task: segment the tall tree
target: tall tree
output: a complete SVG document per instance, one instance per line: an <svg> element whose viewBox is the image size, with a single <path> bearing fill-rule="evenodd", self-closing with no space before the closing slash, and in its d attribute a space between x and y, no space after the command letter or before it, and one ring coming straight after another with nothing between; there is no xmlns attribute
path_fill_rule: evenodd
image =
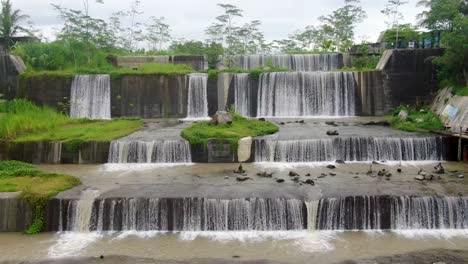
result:
<svg viewBox="0 0 468 264"><path fill-rule="evenodd" d="M1 0L0 27L0 36L3 40L6 48L9 50L13 44L12 38L16 35L21 32L25 33L29 33L28 30L20 25L22 21L26 20L29 16L22 14L20 10L16 9L17 10L13 9L12 3L8 0Z"/></svg>
<svg viewBox="0 0 468 264"><path fill-rule="evenodd" d="M318 19L331 29L334 37L334 43L338 51L345 52L348 48L352 46L354 38L354 31L356 24L360 23L366 18L366 14L360 5L360 0L344 0L345 4L344 6L334 11L330 15L318 17L320 18Z"/></svg>
<svg viewBox="0 0 468 264"><path fill-rule="evenodd" d="M388 0L388 1L383 10L381 10L381 13L386 15L388 19L387 23L391 29L395 29L396 30L395 43L395 48L398 48L399 32L399 28L400 22L403 18L403 14L399 11L400 7L408 3L408 1L396 0Z"/></svg>
<svg viewBox="0 0 468 264"><path fill-rule="evenodd" d="M151 48L155 50L162 50L162 46L169 41L170 41L171 36L170 35L170 29L169 25L165 22L165 18L163 17L159 17L159 18L152 16L154 17L150 17L151 22L146 27L146 38L149 43Z"/></svg>
<svg viewBox="0 0 468 264"><path fill-rule="evenodd" d="M144 14L140 9L141 0L131 0L131 2L129 10L123 11L114 12L110 18L110 26L114 33L117 37L117 44L124 49L130 51L136 50L139 42L145 39L143 35L142 24L137 20L138 16Z"/></svg>

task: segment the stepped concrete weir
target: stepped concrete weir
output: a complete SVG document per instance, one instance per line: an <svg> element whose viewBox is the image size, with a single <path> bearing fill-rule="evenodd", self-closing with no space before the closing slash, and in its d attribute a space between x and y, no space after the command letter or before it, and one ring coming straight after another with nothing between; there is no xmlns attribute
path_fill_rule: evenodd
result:
<svg viewBox="0 0 468 264"><path fill-rule="evenodd" d="M255 55L235 56L232 63L234 68L251 69L256 69L260 67L267 67L271 66L280 68L289 69L296 71L329 71L341 68L343 67L343 58L342 54L295 54L291 55Z"/></svg>
<svg viewBox="0 0 468 264"><path fill-rule="evenodd" d="M70 116L73 118L106 119L110 119L111 115L110 96L111 96L110 87L110 75L77 75L73 80L71 88L70 105Z"/></svg>

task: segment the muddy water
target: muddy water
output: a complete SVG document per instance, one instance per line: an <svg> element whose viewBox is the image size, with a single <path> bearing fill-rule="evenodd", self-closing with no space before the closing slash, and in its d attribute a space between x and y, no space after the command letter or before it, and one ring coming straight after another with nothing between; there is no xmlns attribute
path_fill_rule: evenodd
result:
<svg viewBox="0 0 468 264"><path fill-rule="evenodd" d="M107 256L114 255L144 258L167 259L174 261L185 261L193 259L224 259L257 260L261 259L283 263L334 263L351 259L365 259L434 249L457 250L466 250L468 246L468 230L450 231L360 232L244 232L187 232L175 234L151 232L103 234L91 233L86 234L82 233L42 234L35 236L29 236L18 234L0 234L0 261L10 260L27 261L51 258Z"/></svg>

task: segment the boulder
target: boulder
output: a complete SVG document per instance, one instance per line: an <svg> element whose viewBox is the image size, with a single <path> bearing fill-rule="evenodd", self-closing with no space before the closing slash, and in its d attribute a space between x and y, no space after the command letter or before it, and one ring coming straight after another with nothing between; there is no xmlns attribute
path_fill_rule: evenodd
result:
<svg viewBox="0 0 468 264"><path fill-rule="evenodd" d="M439 174L444 174L445 172L445 170L441 163L438 164L438 165L434 167L434 173Z"/></svg>
<svg viewBox="0 0 468 264"><path fill-rule="evenodd" d="M336 176L338 174L334 173L332 173L332 172L328 174L331 176Z"/></svg>
<svg viewBox="0 0 468 264"><path fill-rule="evenodd" d="M338 136L339 134L337 130L329 130L325 133L329 136Z"/></svg>
<svg viewBox="0 0 468 264"><path fill-rule="evenodd" d="M245 176L237 176L236 179L238 182L243 182L248 180L252 178Z"/></svg>
<svg viewBox="0 0 468 264"><path fill-rule="evenodd" d="M298 183L299 181L299 176L297 176L293 178L292 177L292 181Z"/></svg>
<svg viewBox="0 0 468 264"><path fill-rule="evenodd" d="M397 168L397 172L400 173L402 172L402 168Z"/></svg>
<svg viewBox="0 0 468 264"><path fill-rule="evenodd" d="M241 162L247 162L251 157L252 141L253 143L252 137L247 137L240 139L238 142L238 147L237 151L238 161Z"/></svg>
<svg viewBox="0 0 468 264"><path fill-rule="evenodd" d="M425 180L425 177L422 175L418 175L414 178L417 180L421 181Z"/></svg>
<svg viewBox="0 0 468 264"><path fill-rule="evenodd" d="M460 174L456 177L461 179L464 178L464 175L462 174Z"/></svg>
<svg viewBox="0 0 468 264"><path fill-rule="evenodd" d="M265 171L266 172L263 172L257 173L257 176L267 178L272 178L273 174L274 173L269 173Z"/></svg>
<svg viewBox="0 0 468 264"><path fill-rule="evenodd" d="M227 124L231 124L233 122L233 118L231 114L225 111L217 111L212 117L211 123L217 125Z"/></svg>
<svg viewBox="0 0 468 264"><path fill-rule="evenodd" d="M425 180L429 180L429 181L433 179L433 175L431 174L426 174L424 177Z"/></svg>
<svg viewBox="0 0 468 264"><path fill-rule="evenodd" d="M326 168L331 169L335 169L336 167L336 166L331 164L326 166L328 167Z"/></svg>
<svg viewBox="0 0 468 264"><path fill-rule="evenodd" d="M293 171L290 171L289 174L290 177L293 177L300 176L297 172Z"/></svg>
<svg viewBox="0 0 468 264"><path fill-rule="evenodd" d="M314 186L315 184L315 182L313 180L309 179L308 179L302 183Z"/></svg>
<svg viewBox="0 0 468 264"><path fill-rule="evenodd" d="M401 110L398 115L399 119L402 121L406 121L408 117L408 112L404 110Z"/></svg>
<svg viewBox="0 0 468 264"><path fill-rule="evenodd" d="M345 164L345 161L343 160L336 160L335 163L340 164Z"/></svg>
<svg viewBox="0 0 468 264"><path fill-rule="evenodd" d="M239 164L239 166L237 170L234 170L234 173L240 174L244 174L246 171L245 169L244 171L242 164Z"/></svg>
<svg viewBox="0 0 468 264"><path fill-rule="evenodd" d="M282 183L286 181L283 179L276 179L277 184L278 183Z"/></svg>
<svg viewBox="0 0 468 264"><path fill-rule="evenodd" d="M327 176L325 173L323 173L319 176L317 177L319 178L323 178Z"/></svg>

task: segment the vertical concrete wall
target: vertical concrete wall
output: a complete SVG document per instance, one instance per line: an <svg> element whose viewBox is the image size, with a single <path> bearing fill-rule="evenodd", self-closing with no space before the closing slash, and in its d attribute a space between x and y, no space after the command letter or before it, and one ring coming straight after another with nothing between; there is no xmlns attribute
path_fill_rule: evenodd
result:
<svg viewBox="0 0 468 264"><path fill-rule="evenodd" d="M356 81L356 93L358 97L357 103L358 111L359 115L368 116L377 116L384 115L391 110L390 102L388 99L390 95L390 91L386 90L384 86L383 87L382 72L380 71L370 71L366 72L354 72L354 76Z"/></svg>
<svg viewBox="0 0 468 264"><path fill-rule="evenodd" d="M20 78L18 84L18 88L15 94L15 97L29 100L39 105L46 105L54 108L59 109L59 103L69 104L70 101L71 91L72 76L49 76L45 75L43 76L39 76L28 78Z"/></svg>
<svg viewBox="0 0 468 264"><path fill-rule="evenodd" d="M0 232L21 232L25 230L31 223L33 218L33 213L30 206L23 200L16 197L19 193L0 193Z"/></svg>
<svg viewBox="0 0 468 264"><path fill-rule="evenodd" d="M9 99L16 97L17 85L17 81L19 74L25 71L26 67L23 62L18 56L8 55L0 55L0 94L2 94L4 98Z"/></svg>

